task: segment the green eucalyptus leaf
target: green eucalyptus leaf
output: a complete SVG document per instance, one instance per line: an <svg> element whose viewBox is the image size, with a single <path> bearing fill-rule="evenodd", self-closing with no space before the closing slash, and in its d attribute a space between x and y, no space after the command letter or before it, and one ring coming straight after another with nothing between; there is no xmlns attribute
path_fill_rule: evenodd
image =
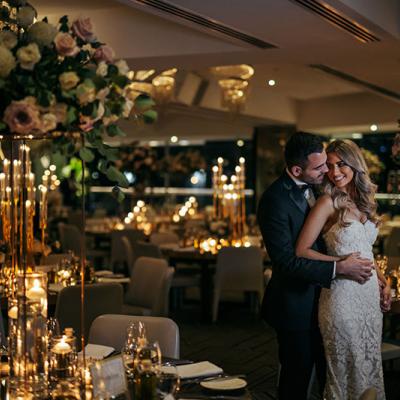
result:
<svg viewBox="0 0 400 400"><path fill-rule="evenodd" d="M109 148L105 150L105 154L106 158L110 161L115 161L119 159L119 154L118 149L113 148Z"/></svg>
<svg viewBox="0 0 400 400"><path fill-rule="evenodd" d="M63 16L59 19L59 23L61 24L65 23L66 25L68 22L68 17L69 16L65 15Z"/></svg>
<svg viewBox="0 0 400 400"><path fill-rule="evenodd" d="M107 126L106 130L108 135L112 137L117 136L126 136L125 132L120 129L117 125L113 124L112 124L108 126Z"/></svg>
<svg viewBox="0 0 400 400"><path fill-rule="evenodd" d="M109 164L108 160L104 159L100 159L98 165L98 169L101 173L106 174Z"/></svg>
<svg viewBox="0 0 400 400"><path fill-rule="evenodd" d="M154 100L150 97L146 95L139 95L135 100L135 109L139 111L144 111L150 109L150 108L155 106L155 104Z"/></svg>
<svg viewBox="0 0 400 400"><path fill-rule="evenodd" d="M90 162L94 160L94 154L90 149L86 147L82 147L79 152L80 157L86 162Z"/></svg>
<svg viewBox="0 0 400 400"><path fill-rule="evenodd" d="M121 88L123 88L129 83L129 79L126 76L122 75L118 75L113 78L113 82Z"/></svg>
<svg viewBox="0 0 400 400"><path fill-rule="evenodd" d="M78 115L77 111L75 107L69 107L67 112L66 123L68 125L72 124L77 119Z"/></svg>
<svg viewBox="0 0 400 400"><path fill-rule="evenodd" d="M158 115L157 111L153 110L147 110L142 114L144 122L148 124L152 124L153 123L157 120L158 116Z"/></svg>
<svg viewBox="0 0 400 400"><path fill-rule="evenodd" d="M108 73L107 75L111 77L117 75L118 75L118 69L115 65L111 64L109 64L108 69Z"/></svg>
<svg viewBox="0 0 400 400"><path fill-rule="evenodd" d="M106 175L109 180L117 182L119 186L126 188L130 185L124 174L120 171L114 166L109 166L107 170Z"/></svg>
<svg viewBox="0 0 400 400"><path fill-rule="evenodd" d="M114 186L112 190L112 193L113 195L117 200L120 204L125 198L125 195L120 188L121 187L115 186Z"/></svg>

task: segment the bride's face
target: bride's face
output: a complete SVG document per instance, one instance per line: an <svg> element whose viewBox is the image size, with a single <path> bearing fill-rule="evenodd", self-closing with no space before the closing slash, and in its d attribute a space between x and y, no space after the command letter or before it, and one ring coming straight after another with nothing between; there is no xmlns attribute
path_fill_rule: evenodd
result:
<svg viewBox="0 0 400 400"><path fill-rule="evenodd" d="M335 152L327 153L327 162L328 170L327 175L329 179L334 185L342 190L346 188L348 184L352 181L354 174L352 168L347 165Z"/></svg>

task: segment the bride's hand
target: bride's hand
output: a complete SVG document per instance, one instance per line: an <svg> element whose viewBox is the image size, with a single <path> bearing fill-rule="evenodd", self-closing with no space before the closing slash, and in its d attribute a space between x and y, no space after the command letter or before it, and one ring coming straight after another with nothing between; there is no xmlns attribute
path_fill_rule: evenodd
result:
<svg viewBox="0 0 400 400"><path fill-rule="evenodd" d="M391 288L389 284L387 283L381 290L381 311L383 312L387 312L390 310L391 306L391 299L392 301L391 292Z"/></svg>

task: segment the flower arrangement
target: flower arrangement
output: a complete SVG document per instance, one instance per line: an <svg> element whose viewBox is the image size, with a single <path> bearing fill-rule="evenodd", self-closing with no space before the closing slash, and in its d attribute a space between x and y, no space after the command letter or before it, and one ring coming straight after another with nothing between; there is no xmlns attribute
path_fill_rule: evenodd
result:
<svg viewBox="0 0 400 400"><path fill-rule="evenodd" d="M383 162L381 162L378 156L369 150L365 149L366 148L361 148L361 151L367 165L369 173L374 180L378 177L381 172L385 169L385 166Z"/></svg>
<svg viewBox="0 0 400 400"><path fill-rule="evenodd" d="M391 149L392 151L392 158L394 162L398 165L400 165L400 133L397 133L393 141L393 144ZM400 119L399 121L399 126L400 124Z"/></svg>
<svg viewBox="0 0 400 400"><path fill-rule="evenodd" d="M115 123L121 118L127 118L131 115L142 116L146 123L156 120L156 113L151 107L155 104L149 97L131 89L130 70L125 60L116 60L112 49L99 41L96 37L90 18L79 18L71 23L66 15L61 18L57 26L50 24L46 18L35 22L36 10L24 0L1 1L0 21L0 135L21 138L51 137L55 145L65 154L71 156L78 153L82 159L88 162L94 160L96 151L101 157L97 168L111 180L124 187L129 185L125 177L113 164L117 158L117 151L104 143L104 137L125 135Z"/></svg>
<svg viewBox="0 0 400 400"><path fill-rule="evenodd" d="M175 155L170 155L163 158L160 162L160 171L167 171L172 174L182 174L187 175L199 170L205 169L207 165L205 159L201 153L197 150L188 149L180 152Z"/></svg>

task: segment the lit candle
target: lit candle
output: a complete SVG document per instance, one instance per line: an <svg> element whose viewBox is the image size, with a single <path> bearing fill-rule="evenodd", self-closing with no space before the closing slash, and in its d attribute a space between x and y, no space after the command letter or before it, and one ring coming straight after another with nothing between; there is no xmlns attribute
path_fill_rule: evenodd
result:
<svg viewBox="0 0 400 400"><path fill-rule="evenodd" d="M53 346L52 351L53 352L56 354L64 355L70 353L72 350L71 346L65 341L67 337L63 335L60 341L58 342Z"/></svg>
<svg viewBox="0 0 400 400"><path fill-rule="evenodd" d="M40 300L46 298L46 291L41 287L40 282L39 280L35 279L33 283L33 287L29 289L26 293L27 298L31 300Z"/></svg>
<svg viewBox="0 0 400 400"><path fill-rule="evenodd" d="M18 310L17 306L14 306L9 309L8 314L9 318L13 319L17 319L18 314Z"/></svg>
<svg viewBox="0 0 400 400"><path fill-rule="evenodd" d="M7 176L9 175L10 169L9 171L10 165L10 161L8 159L4 159L3 164L3 173Z"/></svg>

